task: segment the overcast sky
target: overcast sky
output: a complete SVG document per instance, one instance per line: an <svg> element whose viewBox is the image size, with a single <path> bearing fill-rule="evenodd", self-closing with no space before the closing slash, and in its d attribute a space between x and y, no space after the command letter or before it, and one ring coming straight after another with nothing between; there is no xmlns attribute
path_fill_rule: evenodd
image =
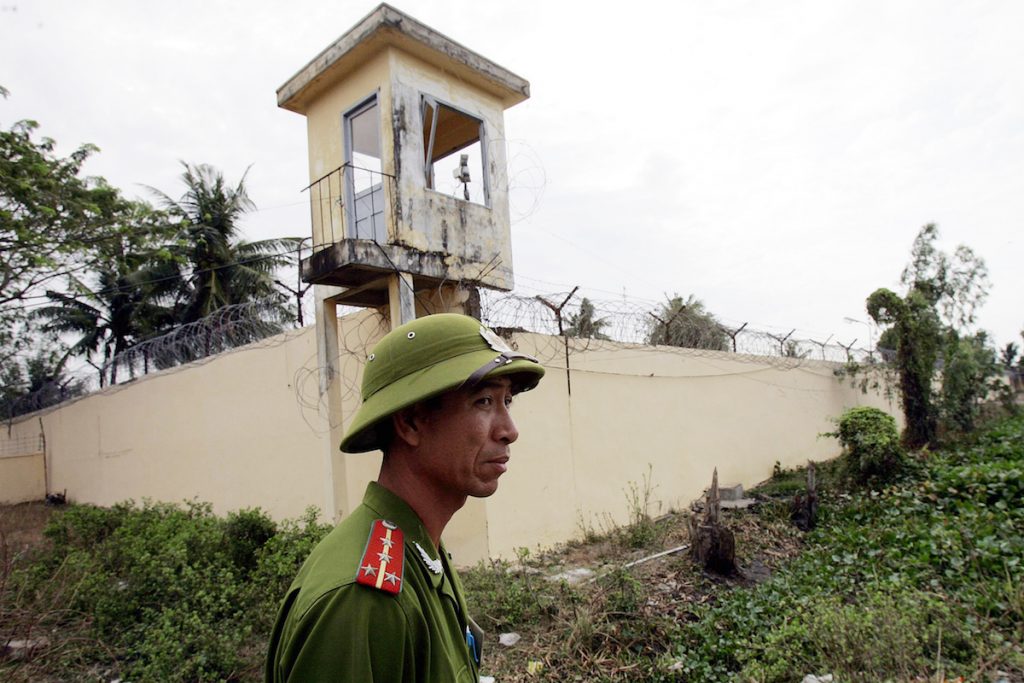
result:
<svg viewBox="0 0 1024 683"><path fill-rule="evenodd" d="M505 113L513 192L513 249L518 289L525 294L565 291L578 284L594 298L663 300L667 293L694 294L725 322L796 332L799 338L865 340L867 329L843 318L867 319L863 299L878 286L896 287L913 238L923 223L938 222L946 250L966 243L988 262L993 287L979 321L1001 344L1016 341L1024 322L1021 227L1024 203L1024 1L699 1L610 3L533 1L396 0L393 5L530 81L532 98ZM286 2L0 0L0 83L12 93L0 106L0 127L32 117L66 154L85 141L101 147L86 169L133 195L145 197L145 184L178 196L180 161L212 163L234 181L251 165L247 184L259 210L245 221L247 238L310 234L304 117L276 108L276 88L377 5L373 2L290 0Z"/></svg>

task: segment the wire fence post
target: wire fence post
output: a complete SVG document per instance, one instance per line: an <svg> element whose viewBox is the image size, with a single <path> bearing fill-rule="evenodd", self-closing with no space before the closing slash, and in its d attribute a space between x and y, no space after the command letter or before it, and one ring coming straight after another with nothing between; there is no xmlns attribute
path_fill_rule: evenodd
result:
<svg viewBox="0 0 1024 683"><path fill-rule="evenodd" d="M721 329L731 338L733 352L737 354L737 336L747 327L748 323L744 322L739 328L734 331L730 331L729 328L720 325Z"/></svg>
<svg viewBox="0 0 1024 683"><path fill-rule="evenodd" d="M779 342L780 346L780 356L786 357L785 348L785 343L792 335L796 331L795 328L789 333L781 338L774 334L768 333L768 336L775 340Z"/></svg>
<svg viewBox="0 0 1024 683"><path fill-rule="evenodd" d="M852 362L852 355L851 351L853 346L856 343L857 339L856 337L849 345L844 345L838 342L839 346L844 349L846 353L847 363Z"/></svg>
<svg viewBox="0 0 1024 683"><path fill-rule="evenodd" d="M561 303L557 306L537 294L536 299L542 303L554 313L558 329L558 334L563 338L567 385L568 394L571 396L571 382L569 368L569 358L568 339L564 333L562 317L562 311L567 304L579 288L579 286L575 286L569 293Z"/></svg>
<svg viewBox="0 0 1024 683"><path fill-rule="evenodd" d="M823 342L819 342L815 340L808 340L813 343L819 345L821 349L822 360L826 360L825 349L828 343L834 336L830 334L828 338Z"/></svg>

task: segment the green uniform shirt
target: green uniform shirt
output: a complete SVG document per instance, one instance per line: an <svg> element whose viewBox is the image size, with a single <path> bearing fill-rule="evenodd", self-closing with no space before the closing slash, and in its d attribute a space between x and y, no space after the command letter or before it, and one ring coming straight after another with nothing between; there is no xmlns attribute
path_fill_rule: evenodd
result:
<svg viewBox="0 0 1024 683"><path fill-rule="evenodd" d="M303 565L285 597L271 638L266 667L266 683L330 681L336 683L478 683L477 661L467 642L467 629L473 629L478 656L482 635L467 615L461 584L442 545L438 554L419 517L403 500L373 481L367 487L362 504L318 544ZM394 523L404 533L404 565L401 591L396 595L355 582L374 521L380 518ZM442 573L430 572L417 544L434 560L440 559Z"/></svg>

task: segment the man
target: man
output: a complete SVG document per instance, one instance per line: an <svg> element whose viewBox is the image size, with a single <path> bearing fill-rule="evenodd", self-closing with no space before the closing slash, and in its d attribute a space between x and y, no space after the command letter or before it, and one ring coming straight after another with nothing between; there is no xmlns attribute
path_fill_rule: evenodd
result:
<svg viewBox="0 0 1024 683"><path fill-rule="evenodd" d="M483 635L468 616L461 584L440 539L446 524L469 496L484 497L493 494L509 462L509 446L519 436L508 410L514 393L535 387L545 372L535 359L512 351L503 341L471 317L450 314L428 316L399 327L384 337L368 356L361 388L363 402L340 445L344 452L384 451L378 481L369 483L362 503L312 551L286 595L271 640L266 669L267 683L331 681L350 683L477 683Z"/></svg>

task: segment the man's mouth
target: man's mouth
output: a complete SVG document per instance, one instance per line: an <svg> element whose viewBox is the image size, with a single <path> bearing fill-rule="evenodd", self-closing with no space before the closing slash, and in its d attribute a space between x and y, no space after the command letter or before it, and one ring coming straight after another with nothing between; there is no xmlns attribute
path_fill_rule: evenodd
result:
<svg viewBox="0 0 1024 683"><path fill-rule="evenodd" d="M509 456L503 455L504 456L497 457L487 461L487 464L493 465L501 473L507 472L508 468Z"/></svg>

